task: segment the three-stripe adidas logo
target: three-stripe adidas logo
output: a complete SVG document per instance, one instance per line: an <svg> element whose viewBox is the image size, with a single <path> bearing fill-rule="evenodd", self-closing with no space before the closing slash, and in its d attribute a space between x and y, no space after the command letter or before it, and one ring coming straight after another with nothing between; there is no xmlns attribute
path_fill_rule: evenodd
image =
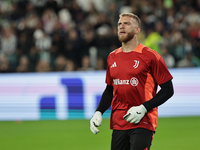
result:
<svg viewBox="0 0 200 150"><path fill-rule="evenodd" d="M117 67L116 62L114 62L111 67L111 68L116 67Z"/></svg>

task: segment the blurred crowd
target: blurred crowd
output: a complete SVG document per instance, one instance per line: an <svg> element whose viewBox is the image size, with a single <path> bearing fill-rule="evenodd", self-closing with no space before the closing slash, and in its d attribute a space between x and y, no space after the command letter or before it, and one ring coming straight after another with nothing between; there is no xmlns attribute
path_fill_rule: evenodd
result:
<svg viewBox="0 0 200 150"><path fill-rule="evenodd" d="M142 24L142 30L138 37L141 43L157 51L163 56L168 68L185 67L200 67L200 0L0 0L0 72L45 72L68 71L106 70L106 60L109 53L122 45L118 40L117 35L117 25L119 14L123 12L131 12L136 14L140 17Z"/></svg>

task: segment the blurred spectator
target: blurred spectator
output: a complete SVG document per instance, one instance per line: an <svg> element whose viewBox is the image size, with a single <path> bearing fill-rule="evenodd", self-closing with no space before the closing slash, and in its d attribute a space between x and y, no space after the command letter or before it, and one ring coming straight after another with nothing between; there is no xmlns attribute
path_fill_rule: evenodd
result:
<svg viewBox="0 0 200 150"><path fill-rule="evenodd" d="M192 60L191 60L195 67L200 67L200 59L197 57L193 55Z"/></svg>
<svg viewBox="0 0 200 150"><path fill-rule="evenodd" d="M145 41L144 40L144 45L145 45L156 51L160 54L161 54L160 50L160 46L162 42L163 39L159 32L153 31L152 29L148 29L148 35Z"/></svg>
<svg viewBox="0 0 200 150"><path fill-rule="evenodd" d="M1 54L0 57L0 73L8 73L12 72L10 69L9 65L9 61L7 57L3 54Z"/></svg>
<svg viewBox="0 0 200 150"><path fill-rule="evenodd" d="M39 50L40 60L46 61L50 63L51 61L50 53L50 49L52 45L52 42L50 36L49 37L46 33L39 29L37 29L36 31L35 29L34 35L35 43L35 47Z"/></svg>
<svg viewBox="0 0 200 150"><path fill-rule="evenodd" d="M182 33L176 29L176 30L174 29L171 34L171 41L170 46L173 52L173 56L174 56L176 62L184 58L186 53L186 50L184 46L185 39L183 37Z"/></svg>
<svg viewBox="0 0 200 150"><path fill-rule="evenodd" d="M189 24L193 24L198 23L199 25L200 22L199 17L200 19L200 14L196 12L194 8L190 7L189 12L188 14L187 12L186 18L186 22Z"/></svg>
<svg viewBox="0 0 200 150"><path fill-rule="evenodd" d="M32 46L28 55L27 55L29 59L30 65L30 71L32 72L36 71L36 65L40 58L40 56L39 52L40 52L34 45L33 48Z"/></svg>
<svg viewBox="0 0 200 150"><path fill-rule="evenodd" d="M166 23L166 26L168 30L169 31L173 29L173 25L176 18L173 16L175 16L175 12L174 8L170 8L172 9L168 9L166 12L166 21L165 19ZM182 16L177 16L180 17Z"/></svg>
<svg viewBox="0 0 200 150"><path fill-rule="evenodd" d="M7 55L11 55L15 54L17 45L17 38L12 27L11 26L9 22L4 22L3 27L2 25L1 44L1 53L3 53Z"/></svg>
<svg viewBox="0 0 200 150"><path fill-rule="evenodd" d="M39 29L37 29L36 31L35 29L34 36L35 42L35 46L43 52L44 51L48 51L50 48L52 44L51 41L51 39L46 33Z"/></svg>
<svg viewBox="0 0 200 150"><path fill-rule="evenodd" d="M1 46L0 53L5 54L5 55L7 58L9 62L9 70L13 70L14 71L16 66L17 60L16 49L17 51L17 38L15 34L14 30L9 22L5 21L2 27L2 34L0 40L1 40L0 43Z"/></svg>
<svg viewBox="0 0 200 150"><path fill-rule="evenodd" d="M82 67L78 68L78 71L90 71L95 69L91 67L90 64L90 60L89 56L86 55L82 57L81 66Z"/></svg>
<svg viewBox="0 0 200 150"><path fill-rule="evenodd" d="M97 65L96 70L105 70L106 69L105 65L106 67L105 62L105 61L102 57L98 57L97 60Z"/></svg>
<svg viewBox="0 0 200 150"><path fill-rule="evenodd" d="M187 29L188 33L190 37L190 43L191 43L193 47L193 51L195 55L199 58L200 58L200 23L193 23L195 24L190 24Z"/></svg>
<svg viewBox="0 0 200 150"><path fill-rule="evenodd" d="M26 55L22 55L24 56L21 56L19 60L19 64L16 69L16 72L22 72L20 73L25 72L29 72L30 70L30 66L28 57Z"/></svg>
<svg viewBox="0 0 200 150"><path fill-rule="evenodd" d="M53 29L55 25L58 20L58 18L55 12L53 11L55 10L50 9L46 9L43 13L41 20L42 19L43 28L45 32L45 33L50 34L53 32Z"/></svg>
<svg viewBox="0 0 200 150"><path fill-rule="evenodd" d="M155 24L155 28L154 30L150 29L147 30L148 34L147 37L144 41L144 45L145 45L156 51L160 54L161 54L160 50L160 46L163 42L163 35L164 29L164 25L161 21L157 21Z"/></svg>
<svg viewBox="0 0 200 150"><path fill-rule="evenodd" d="M179 11L177 11L176 15L175 13L175 18L173 16L171 17L175 19L178 20L180 22L181 20L181 22L186 20L185 19L188 14L188 9L189 7L185 4L184 4L180 5L180 7ZM173 13L174 15L175 11L173 8Z"/></svg>
<svg viewBox="0 0 200 150"><path fill-rule="evenodd" d="M40 60L40 62L39 60L36 66L36 72L48 72L52 71L50 66L49 62L44 60Z"/></svg>
<svg viewBox="0 0 200 150"><path fill-rule="evenodd" d="M194 63L193 65L192 60L193 55L190 51L189 53L187 53L185 57L179 61L177 63L177 67L181 67L179 68L186 67L194 67Z"/></svg>
<svg viewBox="0 0 200 150"><path fill-rule="evenodd" d="M74 28L72 28L72 30L71 28L65 38L65 49L64 53L66 57L67 58L73 60L76 64L76 65L80 67L81 63L81 56L82 44L82 40L79 35L77 30Z"/></svg>
<svg viewBox="0 0 200 150"><path fill-rule="evenodd" d="M44 9L51 9L56 13L58 13L59 9L58 0L45 0Z"/></svg>
<svg viewBox="0 0 200 150"><path fill-rule="evenodd" d="M118 21L119 14L117 4L115 2L111 2L109 5L108 9L106 13L109 18L111 25L115 27Z"/></svg>
<svg viewBox="0 0 200 150"><path fill-rule="evenodd" d="M111 43L110 39L112 31L112 30L109 25L103 24L105 25L100 25L102 26L98 27L96 31L97 33L95 40L95 45L97 49L98 53L97 55L100 57L104 57L102 58L106 59L108 55L111 51Z"/></svg>
<svg viewBox="0 0 200 150"><path fill-rule="evenodd" d="M22 32L18 37L19 37L18 40L17 48L17 52L19 56L21 55L25 55L23 54L28 55L30 53L30 49L33 45L32 39L26 32Z"/></svg>
<svg viewBox="0 0 200 150"><path fill-rule="evenodd" d="M74 71L78 70L76 68L78 67L76 65L72 60L68 59L67 58L67 62L65 67L65 71L69 72Z"/></svg>
<svg viewBox="0 0 200 150"><path fill-rule="evenodd" d="M94 4L95 10L96 8L98 12L101 12L105 10L105 5L106 7L105 2L107 1L111 1L109 0L75 0L79 6L81 6L84 11L89 12L87 11L91 8L90 7L91 2L93 6Z"/></svg>
<svg viewBox="0 0 200 150"><path fill-rule="evenodd" d="M163 58L168 68L172 68L175 67L176 63L175 65L175 60L173 56L171 54L170 55L166 46L162 46L161 49L161 55Z"/></svg>
<svg viewBox="0 0 200 150"><path fill-rule="evenodd" d="M5 16L14 12L13 11L12 3L10 3L6 1L0 1L0 5L1 15L5 15ZM14 8L15 8L15 7L14 6Z"/></svg>
<svg viewBox="0 0 200 150"><path fill-rule="evenodd" d="M163 1L157 1L154 12L158 20L160 20L165 21L163 20L166 16L166 9L164 9Z"/></svg>
<svg viewBox="0 0 200 150"><path fill-rule="evenodd" d="M66 63L67 65L67 59L62 55L60 55L56 58L55 63L55 67L54 71L65 71Z"/></svg>
<svg viewBox="0 0 200 150"><path fill-rule="evenodd" d="M58 13L59 24L57 23L56 25L58 25L56 26L61 25L62 29L67 30L73 26L74 25L74 21L72 20L72 16L69 11L68 9L64 8L62 8ZM55 25L54 27L55 30Z"/></svg>
<svg viewBox="0 0 200 150"><path fill-rule="evenodd" d="M90 3L90 7L88 13L87 11L87 15L85 19L86 19L86 22L92 26L94 26L96 23L97 25L99 13L96 8L95 9L94 3Z"/></svg>
<svg viewBox="0 0 200 150"><path fill-rule="evenodd" d="M70 5L69 10L72 16L73 21L74 20L77 25L78 26L85 18L85 14L86 14L83 10L81 6L78 2L77 0L72 0L70 3Z"/></svg>
<svg viewBox="0 0 200 150"><path fill-rule="evenodd" d="M26 23L26 27L29 28L33 28L33 29L37 27L40 22L39 18L35 12L28 12L28 15L27 13L25 19Z"/></svg>
<svg viewBox="0 0 200 150"><path fill-rule="evenodd" d="M82 52L81 52L83 56L85 55L89 55L89 50L93 45L94 47L95 42L94 44L95 40L95 36L94 31L89 29L89 30L84 31L83 35L84 39L83 37L83 43Z"/></svg>
<svg viewBox="0 0 200 150"><path fill-rule="evenodd" d="M121 46L121 42L118 40L117 29L118 28L114 27L112 29L112 33L109 38L110 38L110 44L111 42L110 46L110 50L112 51Z"/></svg>

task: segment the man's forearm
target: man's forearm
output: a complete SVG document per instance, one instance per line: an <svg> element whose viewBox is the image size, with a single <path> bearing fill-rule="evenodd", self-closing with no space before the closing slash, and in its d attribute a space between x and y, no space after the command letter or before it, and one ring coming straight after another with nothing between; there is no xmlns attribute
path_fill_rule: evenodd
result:
<svg viewBox="0 0 200 150"><path fill-rule="evenodd" d="M113 87L109 85L107 85L106 88L103 93L99 104L96 110L97 111L99 111L103 114L111 105L112 100L113 96Z"/></svg>
<svg viewBox="0 0 200 150"><path fill-rule="evenodd" d="M153 108L158 106L162 104L168 100L174 93L172 81L170 81L172 80L168 81L165 83L161 85L160 84L161 89L152 99L148 101L143 104L147 110L148 111L152 110Z"/></svg>

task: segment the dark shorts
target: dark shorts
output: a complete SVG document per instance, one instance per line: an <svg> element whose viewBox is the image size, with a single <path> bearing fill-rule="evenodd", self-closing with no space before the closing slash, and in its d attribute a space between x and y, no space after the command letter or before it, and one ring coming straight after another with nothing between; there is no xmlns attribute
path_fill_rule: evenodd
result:
<svg viewBox="0 0 200 150"><path fill-rule="evenodd" d="M154 134L154 132L143 128L136 128L138 129L122 130L113 130L112 136L111 149L112 150L149 150L151 145Z"/></svg>

